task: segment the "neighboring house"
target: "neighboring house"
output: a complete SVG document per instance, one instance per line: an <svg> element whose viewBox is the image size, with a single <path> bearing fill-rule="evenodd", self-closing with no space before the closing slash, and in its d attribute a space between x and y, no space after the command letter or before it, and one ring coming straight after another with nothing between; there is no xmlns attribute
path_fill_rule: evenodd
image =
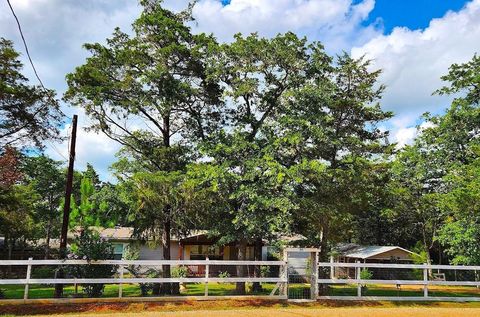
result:
<svg viewBox="0 0 480 317"><path fill-rule="evenodd" d="M353 263L357 262L366 263L413 263L413 257L419 254L417 254L401 247L397 246L365 246L349 243L344 243L336 246L332 252L331 258L331 262L346 263ZM334 271L334 277L339 278L344 277L351 278L355 278L355 268L347 268L337 267ZM389 272L371 269L374 271L378 271L376 275L385 277L389 275Z"/></svg>
<svg viewBox="0 0 480 317"><path fill-rule="evenodd" d="M209 238L205 231L196 231L192 231L190 235L186 237L182 237L172 236L170 244L170 256L171 260L203 260L208 257L211 260L237 260L237 249L234 243L222 246L216 246L217 239ZM111 242L114 247L114 259L122 259L126 248L131 245L139 248L139 260L159 260L164 259L161 245L152 241L141 242L133 236L133 228L127 227L114 227L116 228L97 229L101 237ZM246 260L254 260L254 245L248 245L246 252ZM267 246L262 246L262 260L267 260Z"/></svg>

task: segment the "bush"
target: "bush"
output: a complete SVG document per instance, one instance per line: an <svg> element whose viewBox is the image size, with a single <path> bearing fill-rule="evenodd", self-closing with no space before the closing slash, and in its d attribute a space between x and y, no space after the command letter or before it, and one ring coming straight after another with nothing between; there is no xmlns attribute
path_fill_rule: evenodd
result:
<svg viewBox="0 0 480 317"><path fill-rule="evenodd" d="M186 278L188 275L188 268L183 266L179 266L181 267L176 267L172 268L171 273L171 277L176 278ZM172 294L177 295L181 294L180 293L180 283L172 283Z"/></svg>
<svg viewBox="0 0 480 317"><path fill-rule="evenodd" d="M81 259L89 261L112 259L114 249L111 243L100 237L98 233L85 230L75 241L72 245L68 257L70 259ZM116 265L98 265L89 264L85 265L77 265L68 268L68 273L77 278L108 278L113 277L117 270ZM104 289L104 284L83 284L83 290L88 297L102 297Z"/></svg>
<svg viewBox="0 0 480 317"><path fill-rule="evenodd" d="M3 289L0 289L0 299L4 299L5 297L5 293Z"/></svg>
<svg viewBox="0 0 480 317"><path fill-rule="evenodd" d="M270 266L260 266L260 275L262 278L269 277L270 275Z"/></svg>
<svg viewBox="0 0 480 317"><path fill-rule="evenodd" d="M364 280L368 280L372 279L373 275L373 273L369 270L366 268L365 268L360 271L360 279ZM368 289L366 284L365 284L361 286L362 295L365 295L367 290Z"/></svg>
<svg viewBox="0 0 480 317"><path fill-rule="evenodd" d="M188 268L183 266L179 266L181 267L174 267L171 271L171 276L174 278L186 278L188 275Z"/></svg>
<svg viewBox="0 0 480 317"><path fill-rule="evenodd" d="M224 272L220 271L218 275L219 278L228 278L230 277L230 273L226 271Z"/></svg>
<svg viewBox="0 0 480 317"><path fill-rule="evenodd" d="M37 279L41 279L54 278L57 270L57 268L46 266L48 267L41 267L35 268L32 272L31 278Z"/></svg>
<svg viewBox="0 0 480 317"><path fill-rule="evenodd" d="M360 271L360 279L364 280L368 280L372 279L373 275L373 273L369 270L366 268L365 268Z"/></svg>

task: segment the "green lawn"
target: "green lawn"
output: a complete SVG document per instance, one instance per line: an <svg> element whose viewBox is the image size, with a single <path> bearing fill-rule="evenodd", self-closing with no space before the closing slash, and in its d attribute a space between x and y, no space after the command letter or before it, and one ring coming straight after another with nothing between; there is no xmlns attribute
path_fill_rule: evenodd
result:
<svg viewBox="0 0 480 317"><path fill-rule="evenodd" d="M50 285L29 285L29 299L48 298L53 298L54 292L54 286ZM212 296L218 296L235 295L235 283L210 283L208 294ZM5 299L22 299L24 295L24 285L3 285L0 288L4 290ZM180 296L203 296L205 293L205 288L204 284L196 283L188 283L185 289L181 290ZM140 297L141 295L139 284L123 284L123 297ZM105 286L103 297L118 297L119 285L113 284L109 284ZM251 284L247 284L247 295L268 295L276 284L263 284L263 291L259 293L255 293L251 291ZM75 292L74 286L71 285L64 288L64 293L66 297L74 296ZM82 291L81 286L78 287L78 292L81 297Z"/></svg>
<svg viewBox="0 0 480 317"><path fill-rule="evenodd" d="M411 297L423 297L423 288L420 286L403 286L399 289L392 285L369 285L363 296L377 296L394 297L398 296ZM480 297L480 290L475 287L459 287L437 286L429 288L429 296L444 297ZM357 296L357 285L336 285L329 287L327 295L330 296Z"/></svg>
<svg viewBox="0 0 480 317"><path fill-rule="evenodd" d="M363 296L390 296L388 297L402 296L423 297L423 289L419 286L403 286L399 289L389 285L370 285ZM429 289L429 296L452 297L459 297L480 296L480 290L475 287L458 287L439 286ZM236 295L234 283L209 283L209 295L214 296L221 296ZM29 290L29 298L33 299L48 298L53 298L54 288L52 285L30 285ZM333 285L328 288L326 295L331 296L357 296L357 289L356 285ZM22 299L24 295L24 285L5 285L0 287L4 291L5 299ZM310 284L298 284L289 284L289 298L308 298ZM202 296L206 293L204 284L198 283L188 283L185 288L181 290L180 296ZM123 297L140 297L141 295L139 284L123 284ZM262 286L264 290L258 293L251 292L251 284L247 284L247 295L269 295L276 284L270 283L264 283ZM118 297L119 286L115 284L105 285L103 297ZM68 286L64 288L64 292L67 297L73 297L75 293L74 286ZM78 297L83 295L81 286L78 286Z"/></svg>

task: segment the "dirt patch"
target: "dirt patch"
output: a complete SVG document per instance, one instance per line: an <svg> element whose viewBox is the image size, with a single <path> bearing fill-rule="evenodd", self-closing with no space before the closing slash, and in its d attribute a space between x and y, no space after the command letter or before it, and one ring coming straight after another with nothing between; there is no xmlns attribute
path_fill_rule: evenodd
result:
<svg viewBox="0 0 480 317"><path fill-rule="evenodd" d="M71 304L64 303L58 304L36 304L0 305L0 314L19 315L44 315L83 314L81 313L92 314L102 313L105 317L110 314L131 313L140 313L140 317L149 312L182 312L187 313L197 311L209 312L222 311L227 315L227 311L248 311L255 310L256 312L268 310L272 317L272 309L276 312L287 310L315 311L319 310L333 312L338 309L353 312L352 309L357 309L373 311L379 311L376 309L444 309L448 308L458 310L475 308L476 316L480 316L480 303L448 303L430 302L424 303L418 302L386 302L364 301L321 301L309 303L293 303L282 301L260 300L222 300L218 301L194 301L172 302L148 302L126 303L93 303ZM455 313L447 316L457 316ZM376 315L368 315L368 317L373 317ZM274 313L275 317L281 316ZM427 316L438 316L431 314ZM376 308L372 310L368 308Z"/></svg>

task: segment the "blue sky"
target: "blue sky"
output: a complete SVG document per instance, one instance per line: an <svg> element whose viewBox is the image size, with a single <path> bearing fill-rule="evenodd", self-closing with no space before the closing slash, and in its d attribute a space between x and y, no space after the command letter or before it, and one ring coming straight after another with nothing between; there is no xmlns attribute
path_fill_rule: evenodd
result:
<svg viewBox="0 0 480 317"><path fill-rule="evenodd" d="M192 27L194 33L207 32L212 33L222 42L232 41L234 33L258 32L262 36L270 37L283 32L292 31L311 40L321 41L331 55L345 50L355 57L365 56L372 60L372 69L383 69L380 82L387 86L381 104L384 109L394 111L395 117L382 127L391 131L391 140L401 146L411 141L415 136L420 115L425 111L440 113L451 103L448 97L432 96L432 92L442 85L440 78L452 63L461 63L470 60L476 51L480 54L480 0L463 1L457 0L224 0L199 0L193 11L196 20ZM116 26L128 32L131 24L140 11L137 0L11 0L23 27L32 57L45 85L56 90L60 98L66 87L64 76L83 63L88 54L81 46L87 42L104 42ZM80 108L73 108L63 105L64 112L70 117L75 113L79 114L76 168L84 169L87 162L92 163L104 180L112 180L108 168L114 160L120 146L105 136L87 132L83 128L89 125L89 120ZM13 40L20 52L24 53L17 28L5 1L0 1L0 36ZM164 0L164 5L173 10L180 10L186 7L188 0ZM65 160L48 144L46 153L57 159ZM54 145L66 158L68 142ZM25 74L35 82L24 54ZM62 131L66 136L70 128L68 120Z"/></svg>
<svg viewBox="0 0 480 317"><path fill-rule="evenodd" d="M410 29L422 29L427 27L433 18L440 18L444 16L446 12L450 10L457 11L461 9L468 1L462 0L376 0L374 9L369 13L369 18L363 23L367 25L374 22L378 19L382 21L384 28L384 33L389 33L396 27L406 27Z"/></svg>

